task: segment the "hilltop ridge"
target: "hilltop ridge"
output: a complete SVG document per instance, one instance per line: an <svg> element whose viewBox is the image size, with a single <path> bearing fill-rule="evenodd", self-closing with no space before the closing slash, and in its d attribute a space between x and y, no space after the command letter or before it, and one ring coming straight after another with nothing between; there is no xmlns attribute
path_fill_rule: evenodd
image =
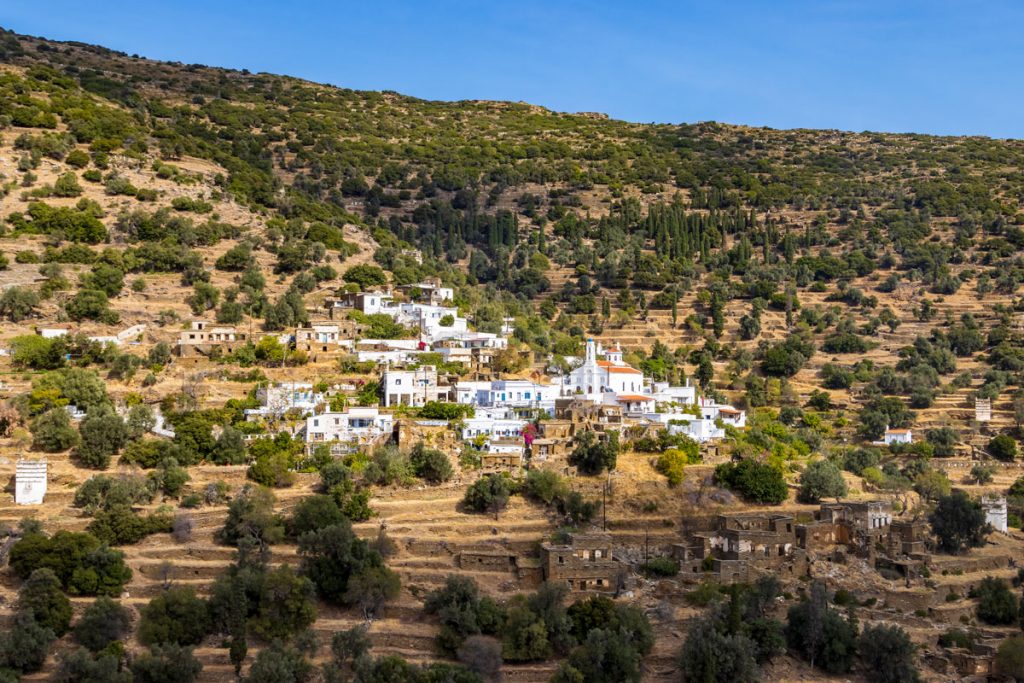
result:
<svg viewBox="0 0 1024 683"><path fill-rule="evenodd" d="M635 124L592 112L561 113L523 102L429 101L390 92L346 89L273 74L158 61L79 43L0 33L0 474L12 476L21 457L48 458L49 488L43 505L0 504L12 545L28 517L42 524L42 531L78 530L109 534L133 578L118 585L133 622L173 583L213 600L229 576L309 569L293 514L304 505L335 506L337 524L355 522L346 540L384 582L377 600L318 597L306 627L319 636L323 663L333 634L365 623L376 655L396 655L419 665L455 660L448 633L422 608L451 575L473 578L481 594L527 617L510 595L536 587L541 543L565 542L569 532L607 532L622 574L615 605L636 609L650 629L650 652L634 653L644 681L678 680L680 647L703 620L739 595L711 578L731 582L712 554L693 558L695 534L721 532L714 516L746 515L815 527L832 497L872 506L917 535L938 502L960 489L976 504L983 496L1008 497L1006 532L960 556L940 550L933 538L907 543L913 552L892 552L889 537L800 549L811 560L778 565L782 585L759 612L779 621L820 585L867 623L898 623L920 649L910 657L928 680L946 680L955 667L991 666L993 648L1018 627L978 618L970 593L985 575L1016 576L1011 559L1021 553L1021 424L1024 423L1024 140L692 124ZM466 405L387 405L382 372L402 366L427 389L452 391L459 381L527 380L562 390L588 342L620 347L619 362L642 380L692 392L693 406L659 405L608 425L608 417L555 419L538 408L513 419L569 434L549 440L551 491L531 492L521 462L508 468L507 506L473 512L466 491L478 482L490 482L480 455L491 440L462 433ZM377 412L406 442L391 443L392 431L322 453L305 426L316 412L382 405ZM564 641L535 655L514 652L523 645L507 637L496 654L510 682L550 680L573 650ZM197 641L203 680L234 680L227 638L205 633ZM757 664L771 680L824 677L791 646ZM259 412L276 383L309 385L314 408ZM457 355L426 332L426 306L474 339ZM702 404L744 419L726 425L716 411L699 446L674 428ZM568 463L591 436L615 471L591 475ZM268 618L255 612L240 619L253 653L272 651ZM727 477L731 463L752 463L773 480L770 496ZM73 635L59 641L27 680L46 680L76 648ZM19 582L9 570L0 586L5 623L14 623ZM81 445L104 422L119 438L93 440L118 445L98 459ZM125 667L148 647L134 625L123 634ZM300 341L314 321L349 331L347 338ZM828 468L832 495L807 496L807 473ZM361 292L395 297L388 314L352 303ZM223 329L228 343L188 344L188 334ZM892 567L875 565L876 554L898 556ZM71 598L78 618L93 599Z"/></svg>

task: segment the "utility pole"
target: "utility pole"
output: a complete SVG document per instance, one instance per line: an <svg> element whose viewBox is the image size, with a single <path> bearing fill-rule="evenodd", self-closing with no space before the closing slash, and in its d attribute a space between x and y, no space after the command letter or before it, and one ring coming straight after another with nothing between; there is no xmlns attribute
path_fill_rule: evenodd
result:
<svg viewBox="0 0 1024 683"><path fill-rule="evenodd" d="M603 531L607 531L607 497L610 487L610 471L607 471L606 482L603 488L603 502L602 506L603 518Z"/></svg>

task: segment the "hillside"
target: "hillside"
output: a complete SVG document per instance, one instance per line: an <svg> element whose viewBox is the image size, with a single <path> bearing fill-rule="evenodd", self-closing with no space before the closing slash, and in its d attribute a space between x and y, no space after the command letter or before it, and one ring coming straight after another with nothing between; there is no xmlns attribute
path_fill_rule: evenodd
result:
<svg viewBox="0 0 1024 683"><path fill-rule="evenodd" d="M508 102L432 102L389 92L354 91L283 76L162 62L79 43L64 43L0 32L0 336L0 476L12 478L21 456L49 458L50 490L42 507L15 506L10 491L0 503L0 521L12 528L32 516L49 532L86 529L103 507L75 504L76 491L100 469L127 482L180 467L190 479L182 487L128 500L136 513L188 518L190 534L151 533L136 543L117 543L134 575L122 588L133 626L122 638L132 661L147 649L136 631L144 607L173 583L209 598L245 553L267 553L267 567L300 566L303 558L295 535L270 541L255 530L260 552L219 535L253 473L249 463L287 453L294 480L274 490L278 532L301 501L322 490L316 464L256 431L234 459L218 459L219 436L240 426L260 383L297 380L336 388L341 406L362 403L379 370L262 341L241 353L187 359L172 353L189 319L204 318L245 331L251 340L284 334L323 316L322 301L341 292L439 279L454 290L454 304L479 332L499 333L511 317L513 350L492 367L495 376L550 377L591 338L624 348L626 361L656 380L698 383L702 395L748 410L748 427L717 443L720 460L751 458L781 471L789 490L777 506L745 500L713 479L712 459L688 466L682 487L670 488L655 464L660 454L627 439L609 476L574 476L566 486L603 508L617 557L627 558L632 589L618 603L637 607L653 624L653 647L643 660L643 681L680 680L677 654L692 625L728 595L704 596L683 581L642 574L640 562L685 541L692 520L719 513L765 511L808 522L819 506L798 500L797 488L810 461L835 461L854 500L883 498L901 520L923 519L952 486L976 497L1004 494L1022 475L1019 447L1024 411L1021 284L1024 279L1024 140L752 128L715 123L644 125ZM347 484L366 494L374 516L353 523L360 538L390 537L396 548L380 555L402 581L398 596L369 608L318 600L311 630L319 636L318 665L330 661L332 634L368 622L373 656L398 655L416 664L451 660L435 648L439 617L423 611L424 598L452 573L475 578L483 595L502 600L531 586L514 571L462 571L459 552L497 549L530 558L568 522L565 511L515 496L500 517L467 512L462 497L481 473L453 454L454 477L436 487L419 478L372 481L365 471L370 454L346 457ZM949 655L938 636L959 624L992 646L1014 629L980 623L966 594L986 573L1010 580L1023 545L1024 495L1009 498L1011 529L971 553L976 563L938 552L928 584L876 574L865 560L813 563L806 576L856 595L864 622L900 624L921 648L918 660ZM143 405L162 410L180 431L167 454L144 467L123 457L147 430L131 435L103 467L90 467L73 443L41 446L42 418L78 397L96 414ZM227 644L238 632L221 630L196 646L202 681L235 678ZM505 660L505 681L549 681L569 650ZM760 664L765 680L825 679L822 672L790 652ZM75 644L67 634L28 680L50 680ZM780 619L810 589L793 579L765 614ZM13 621L21 579L5 569L0 584L3 617ZM274 639L252 632L261 617L250 615L245 673ZM888 428L912 428L912 447L876 448ZM113 350L84 339L112 335L138 324L146 328ZM37 331L68 327L67 341L43 343ZM992 400L992 420L975 420L977 398ZM90 594L71 597L77 618L94 600ZM950 680L937 668L920 667L927 680Z"/></svg>

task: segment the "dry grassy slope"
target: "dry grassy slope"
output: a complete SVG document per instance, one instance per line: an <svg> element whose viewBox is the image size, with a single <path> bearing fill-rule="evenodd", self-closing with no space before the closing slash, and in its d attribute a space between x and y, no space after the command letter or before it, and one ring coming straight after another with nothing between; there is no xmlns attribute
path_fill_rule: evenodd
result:
<svg viewBox="0 0 1024 683"><path fill-rule="evenodd" d="M420 598L456 569L457 549L494 543L525 551L554 529L544 512L517 499L498 521L457 511L464 484L459 481L440 489L380 491L372 503L380 517L359 527L366 536L375 535L382 521L399 548L390 565L403 576L402 596L371 627L376 653L396 653L418 662L433 658L434 623L422 614ZM686 488L671 492L651 467L647 455L624 455L614 479L607 524L623 553L639 559L645 547L658 553L680 538L680 521L689 514L710 511L696 491L698 482L710 473L707 468L693 468ZM216 544L213 536L222 523L226 508L216 506L192 513L198 525L192 540L180 545L164 534L124 549L135 573L126 601L138 609L169 580L205 590L233 559L231 550ZM646 661L648 680L676 680L673 659L690 620L700 613L683 603L680 589L664 582L643 584L633 599L654 617L658 636L655 652ZM111 301L124 320L120 327L142 322L149 325L140 353L155 341L176 339L177 326L161 328L154 324L159 310L175 310L184 320L191 315L183 301L188 292L176 275L145 276L145 293L126 291ZM38 511L14 507L9 491L0 508L0 521L11 523L28 514L39 514L49 528L82 529L87 522L70 504L74 489L92 473L76 467L66 456L56 456L47 503ZM138 186L155 188L162 193L155 206L103 194L102 189L84 182L87 196L103 205L108 225L121 210L166 205L177 195L210 199L209 184L182 186L157 178L145 163L115 158L115 168ZM617 341L630 349L649 349L655 338L674 346L699 343L698 337L682 328L681 319L698 307L693 291L680 304L680 325L672 327L669 311L650 311L646 321L636 320L617 330L607 326L600 338ZM243 395L249 386L219 379L218 368L204 364L196 367L173 363L144 395L151 401L197 380L205 400L212 405ZM928 334L928 325L913 321L909 303L917 293L901 291L898 295L876 293L881 306L891 306L903 323L895 333L880 333L879 346L868 355L881 364L895 363L895 351L918 334ZM42 236L0 240L0 248L13 261L11 270L0 273L0 283L31 283L37 266L13 264L14 252L29 249L41 252L46 241ZM213 638L197 651L205 666L203 680L231 680L232 674L226 651ZM942 399L919 419L921 424L957 422L967 418L964 390ZM236 491L244 482L243 468L192 467L194 491L217 479L229 481ZM970 286L939 304L939 313L971 310L987 325L991 319L990 308L974 301ZM326 642L332 632L361 621L353 612L322 607L315 627ZM219 219L260 231L263 218L230 201L221 200L214 210ZM499 597L520 588L511 573L473 573L485 591ZM3 326L4 339L56 321L56 301L43 305L39 319ZM544 681L551 675L553 663L508 668L509 681ZM769 672L774 681L816 676L801 664L783 658ZM819 353L793 383L804 394L816 385L814 373L829 358ZM24 390L31 379L0 361L8 396ZM374 244L363 232L349 226L346 234L364 249L345 264L370 261ZM764 338L777 340L786 334L783 314L769 311L764 314ZM283 511L312 490L313 481L304 477L298 486L278 493ZM10 442L2 446L0 481L9 481L20 448ZM18 157L7 136L0 151L0 170L10 178ZM727 336L734 337L747 303L738 301L728 307ZM66 168L55 162L43 161L37 184L52 183ZM177 165L208 178L218 170L204 161L187 159ZM0 202L0 216L26 207L17 190ZM109 382L114 397L140 390L138 376L131 382ZM0 589L8 614L18 585L6 575ZM208 266L234 243L226 240L214 247L200 249ZM329 363L305 369L303 376L339 378ZM275 547L274 562L297 562L294 546ZM548 274L556 290L571 276L570 270L555 268ZM802 305L824 304L825 293L801 292ZM270 369L265 372L273 379L293 378L295 370ZM212 270L214 285L229 286L233 276ZM999 474L994 484L1005 487L1016 476L1012 471ZM80 328L99 335L116 330L88 323ZM283 290L286 284L270 277L267 286L273 296ZM1008 406L996 404L999 424L1008 422ZM259 251L261 266L269 273L273 257ZM580 481L577 485L599 496L598 483ZM52 662L33 680L45 680L52 671ZM869 291L876 277L853 284ZM48 199L53 204L73 204L76 200ZM851 479L854 494L863 489L855 478ZM604 208L597 201L589 209L596 214ZM849 397L839 395L838 402L853 405ZM955 481L967 473L963 468L953 474ZM744 507L734 502L726 509L735 510ZM980 367L961 360L964 368ZM76 600L78 610L89 600ZM751 349L757 342L740 342Z"/></svg>
<svg viewBox="0 0 1024 683"><path fill-rule="evenodd" d="M262 233L266 218L216 191L212 178L225 170L205 160L185 157L174 164L195 178L194 182L183 184L158 177L150 168L155 158L136 159L114 155L111 160L111 170L125 177L136 187L156 190L159 198L153 202L140 202L131 197L106 195L102 184L79 180L84 190L82 197L95 201L104 209L103 223L110 229L120 213L138 210L150 212L169 206L177 196L208 201L214 204L214 211L208 215L184 214L199 224L210 218L241 227L244 235ZM147 274L139 276L128 274L123 292L111 299L111 307L120 314L121 322L113 327L93 322L69 323L59 321L60 303L75 292L58 293L52 300L42 302L37 316L17 324L6 322L0 330L0 346L16 335L31 333L38 327L57 324L70 326L74 330L97 335L113 334L131 325L146 324L147 330L138 352L143 353L157 341L176 342L179 325L158 326L160 312L172 311L184 322L194 316L185 301L192 289L182 285L178 274ZM16 285L31 285L41 281L37 264L15 263L15 253L28 250L40 255L50 242L46 236L0 237L0 250L10 261L9 269L0 272L0 288ZM54 183L59 176L72 169L61 162L45 157L34 172L37 178L29 187L17 187L0 199L0 217L26 210L31 199L23 194L32 189ZM339 269L360 263L370 262L377 245L363 229L354 225L345 225L344 236L360 250L342 262L335 251L329 254L327 262ZM196 247L211 275L211 283L223 290L236 282L237 274L214 270L213 265L217 258L236 244L237 240L226 239L211 247ZM18 131L0 131L0 183L20 180L17 164L23 153L12 146ZM272 274L275 257L262 249L254 253L259 267L267 275L266 293L273 299L286 290L290 280ZM149 396L164 396L169 388L177 386L190 374L173 369L161 376L161 383L145 392ZM13 392L27 385L20 374L11 375L8 363L0 363L0 374ZM113 382L110 387L115 396L128 390L140 391L139 376L127 384ZM74 285L88 266L63 265L66 276ZM52 197L39 200L54 206L73 206L81 199ZM331 283L326 283L323 288L309 295L310 304L333 289ZM134 292L128 285L139 277L147 283L144 292ZM247 320L239 327L259 330L259 321ZM123 248L128 245L115 241L95 248Z"/></svg>
<svg viewBox="0 0 1024 683"><path fill-rule="evenodd" d="M434 659L432 641L437 627L421 610L422 595L441 584L447 574L457 570L458 549L500 546L526 553L555 527L541 509L516 498L499 519L462 513L457 506L466 482L456 480L443 487L378 490L371 504L379 516L357 527L362 536L374 537L383 523L398 550L388 563L402 576L402 596L370 625L376 654L397 653L415 662ZM693 468L683 489L671 491L653 474L647 456L627 455L613 476L607 523L618 551L639 560L645 547L654 555L679 539L681 520L694 513L707 514L719 509L740 510L742 505L717 506L697 495L699 481L710 472L709 468ZM180 544L164 533L124 549L134 573L124 602L139 610L168 581L193 586L202 593L233 559L232 549L215 544L214 535L223 523L226 507L218 506L188 512L196 524L191 540ZM655 650L646 662L648 681L678 680L673 659L691 620L703 613L682 601L683 592L673 581L642 582L630 600L644 608L655 623L657 638ZM0 521L11 523L26 515L39 514L48 529L82 529L88 521L70 505L75 487L91 474L64 458L51 456L53 476L45 505L39 510L15 507L7 494L0 505ZM213 637L196 651L204 666L203 681L231 680L232 672L226 652ZM224 480L236 492L245 482L244 467L192 467L190 488L200 492L207 483ZM315 629L326 643L333 632L362 622L358 613L321 606ZM521 588L511 572L471 572L484 591L500 599ZM770 669L771 680L807 680L818 676L799 663L784 657ZM879 617L908 625L924 644L933 641L943 626L888 612ZM303 474L295 487L277 492L280 511L287 512L299 498L314 491L315 478ZM545 681L555 665L548 663L506 668L508 681ZM864 590L899 589L890 583L853 574L844 579L826 576L834 584ZM0 584L0 614L9 615L18 583L5 573ZM273 548L273 562L297 564L294 546L282 545ZM0 481L7 481L13 472L13 450L7 445L0 463ZM601 483L581 480L576 485L596 498ZM788 503L782 509L807 515L812 508ZM27 680L47 680L53 666L52 660L43 671ZM76 611L85 607L89 600L75 599ZM1022 544L1018 538L1010 552L1019 552ZM646 503L656 503L657 509L651 512ZM150 507L157 510L162 504L159 500Z"/></svg>
<svg viewBox="0 0 1024 683"><path fill-rule="evenodd" d="M380 491L372 503L380 517L359 527L362 534L373 536L383 521L399 549L389 563L403 578L403 594L370 627L376 654L396 653L415 661L432 660L436 625L421 612L421 597L456 569L457 549L495 543L525 551L555 528L542 511L517 499L498 521L457 511L464 483L456 482L440 489ZM688 514L708 512L707 501L698 499L695 486L710 471L694 467L686 489L670 492L644 455L627 455L614 476L608 523L620 550L637 559L646 547L658 553L680 538L680 521ZM124 549L135 574L126 601L137 609L143 605L168 581L195 585L202 592L232 560L232 550L215 544L214 535L223 522L225 507L213 507L193 513L198 528L191 541L180 545L164 534ZM631 600L644 607L655 621L658 638L654 653L646 661L648 681L674 681L678 675L673 660L690 621L701 613L681 601L682 592L670 582L644 583ZM178 328L155 326L157 312L170 309L186 319L190 314L183 300L187 293L176 275L147 276L145 293L125 292L111 301L126 325L143 322L149 325L140 353L157 340L174 341ZM49 528L82 529L87 522L70 504L74 489L92 473L76 467L66 456L54 456L50 494L39 513ZM145 396L153 401L200 377L201 393L211 405L244 395L248 385L219 380L217 367L172 364ZM635 320L621 329L606 328L601 339L618 341L628 348L649 348L657 338L673 346L699 343L697 336L671 324L669 311L651 311L646 321ZM906 291L898 295L878 294L881 306L890 305L903 323L895 334L880 333L880 346L869 354L879 363L894 363L896 350L929 328L911 318ZM159 206L182 194L210 199L207 185L182 186L154 177L146 165L115 159L116 167L136 185L160 190ZM204 664L203 681L231 680L233 673L225 651L213 638L196 652ZM941 400L921 417L921 423L942 423L966 419L963 391ZM322 606L315 628L326 643L332 632L360 622L358 614ZM230 482L236 491L244 482L243 468L192 467L193 490L219 479ZM216 214L223 220L259 231L263 218L229 201L217 202ZM86 184L88 197L102 203L108 224L121 209L156 208L131 199L107 197L100 188ZM940 313L972 310L987 325L991 310L976 303L967 288L939 304ZM520 587L510 573L473 573L485 591L500 598ZM818 677L803 665L784 657L767 672L773 680L797 680ZM509 681L544 681L550 676L554 663L507 667ZM52 301L43 306L40 319L5 327L0 333L5 339L56 319L57 305ZM26 389L31 378L0 361L8 396ZM43 250L44 237L0 240L0 249L11 258L19 249ZM794 381L801 394L815 386L814 373L828 358L820 353ZM312 490L313 481L304 477L297 487L278 493L283 511ZM783 314L769 311L764 315L764 338L777 339L785 334ZM12 264L11 270L0 274L0 282L30 282L37 266ZM362 232L350 227L346 233L364 249L347 263L366 262L372 257L372 242ZM9 492L0 508L0 521L10 523L37 511L14 507ZM8 442L0 460L0 481L9 481L19 449ZM728 308L727 335L733 336L747 304L733 301ZM52 182L64 170L60 164L44 162L39 172L39 184ZM0 590L8 614L18 585L5 575ZM16 191L0 203L1 215L25 208ZM275 547L274 562L297 563L294 546ZM337 379L337 372L327 363L306 370L303 375ZM208 176L217 170L200 160L186 160L178 165ZM108 384L114 397L139 389L137 376L132 382ZM228 241L202 251L208 266L233 243ZM549 275L556 290L571 276L568 269L553 269ZM6 170L17 161L7 138L0 156ZM680 321L697 306L693 292L680 303ZM804 305L824 304L825 294L800 293ZM231 275L213 271L213 283L222 288L231 283ZM293 377L295 370L267 369L272 380ZM89 323L80 328L96 335L115 331ZM1016 475L1006 471L994 483L1004 488ZM923 642L934 636L935 627L915 630ZM283 291L284 283L267 278L272 295ZM1007 406L996 404L1000 424L1008 422ZM46 680L54 668L52 662L31 680ZM594 496L600 495L595 482L578 482ZM260 251L261 265L269 272L272 258ZM873 280L854 283L868 291ZM863 487L853 478L854 493ZM76 610L89 602L77 599ZM50 199L55 204L77 201ZM715 368L722 377L726 367Z"/></svg>
<svg viewBox="0 0 1024 683"><path fill-rule="evenodd" d="M802 308L837 309L843 317L851 317L859 327L888 307L901 323L893 333L884 324L870 340L875 346L865 354L830 354L819 351L791 381L792 388L803 398L822 386L818 374L824 363L851 365L864 358L870 359L877 366L894 366L899 359L898 350L912 344L917 336L929 337L936 326L942 326L947 317L957 322L964 313L971 313L985 333L999 322L993 308L1000 305L1012 308L1014 296L994 292L978 295L975 279L967 281L956 294L943 296L930 293L925 286L903 284L892 293L876 291L876 287L890 272L880 270L867 276L850 280L849 285L877 298L879 304L874 308L853 307L825 299L839 290L834 282L822 293L803 288L797 292ZM671 310L650 308L645 316L638 312L622 326L615 323L619 307L616 303L617 290L602 290L598 297L607 297L612 307L610 322L594 337L607 345L614 342L627 350L649 351L658 340L671 348L701 348L705 332L689 330L684 320L692 313L709 313L696 297L703 287L699 285L683 295L678 304L677 324L673 325ZM968 401L969 394L979 386L987 369L978 353L973 358L957 358L957 373L970 370L975 380L971 386L940 395L932 408L917 411L917 429L949 424L968 432L973 428L973 402ZM733 299L726 304L725 331L721 341L755 353L760 343L783 340L789 333L784 312L768 309L762 313L762 331L758 338L744 342L739 335L739 319L750 311L750 299ZM984 430L993 433L1012 425L1012 406L1009 397L1005 395L993 403L993 422ZM575 269L554 264L546 274L555 293L579 277ZM715 386L738 398L741 387L733 385L727 359L715 362ZM933 303L936 313L932 321L922 322L915 317L914 309L925 297ZM856 409L857 400L846 391L833 390L834 403ZM935 232L939 241L952 242L952 229L939 224ZM784 217L798 225L813 219L812 213ZM974 267L972 263L949 266L954 275ZM1014 317L1014 326L1020 326L1024 321L1018 312ZM587 316L577 316L582 326L587 327ZM816 337L819 346L827 333Z"/></svg>
<svg viewBox="0 0 1024 683"><path fill-rule="evenodd" d="M498 521L457 511L465 481L434 489L379 491L372 503L380 517L358 527L365 536L375 535L382 521L399 548L390 565L403 576L402 597L371 625L376 654L397 653L417 662L433 658L434 623L422 614L420 597L455 570L457 549L494 543L525 551L555 528L543 511L517 499ZM710 473L707 468L692 468L685 488L669 491L644 455L624 455L614 479L607 523L622 553L638 559L646 546L654 553L679 540L681 520L689 514L713 512L716 508L697 494L699 482ZM212 507L192 513L198 527L191 541L180 545L164 534L124 549L135 573L126 601L139 608L168 580L195 585L201 592L232 560L232 550L215 544L213 535L223 522L225 507ZM156 203L141 203L132 198L106 196L101 186L82 181L86 196L103 206L107 226L122 210L154 210L178 196L212 199L212 177L224 170L204 160L185 158L174 164L202 179L191 186L160 179L149 169L152 161L113 157L113 167L137 186L159 191ZM179 328L156 326L158 312L173 309L183 320L191 316L178 275L144 275L147 286L143 294L126 290L111 302L124 321L113 329L94 324L75 326L92 334L108 334L136 322L149 325L140 353L158 340L173 341ZM700 613L681 602L682 591L671 582L645 583L632 599L649 611L655 621L658 638L654 653L646 662L649 680L677 680L673 659L691 618ZM70 506L74 489L92 473L76 467L66 456L54 456L49 496L40 510L14 507L9 490L0 498L0 522L13 523L25 515L39 515L49 529L82 529L88 521ZM648 349L658 339L672 347L700 344L699 337L681 327L686 315L699 308L693 291L679 303L679 325L672 326L669 311L650 311L646 320L634 320L617 330L608 325L599 338L620 343L628 349ZM890 306L903 323L895 333L879 332L878 347L866 355L880 364L894 364L897 350L932 327L914 320L910 308L923 294L916 290L887 294L872 291L878 275L851 283L878 297L880 307ZM198 381L206 401L213 406L244 394L249 385L223 381L214 366L173 364L162 374L160 383L142 393L150 401L180 389L184 382ZM965 401L970 388L939 397L936 406L919 414L918 428L948 423L968 431L971 412ZM937 304L940 321L947 311L955 317L970 310L986 328L992 323L991 304L1010 299L989 294L982 304L970 283ZM43 251L46 239L31 236L0 239L0 249L12 262L10 270L0 272L0 285L32 283L38 266L14 264L14 253L23 250ZM233 679L226 652L212 639L197 651L205 666L203 681ZM266 218L224 197L216 202L216 218L259 232ZM237 491L245 481L243 468L194 467L191 488L199 491L208 482L225 479ZM356 613L322 607L315 628L327 640L332 632L359 622ZM815 375L825 361L852 362L857 359L818 354L792 383L803 396L817 386ZM473 573L485 591L500 598L519 588L511 573ZM0 132L0 175L6 182L20 177L15 168L20 154L11 147L15 132ZM56 323L57 302L46 302L39 318L0 328L0 343L38 325ZM767 674L773 680L807 680L821 675L783 657ZM227 239L214 247L200 248L215 284L222 289L232 283L233 275L212 270L213 261L235 243ZM362 249L343 265L370 262L375 244L361 229L346 225L346 237ZM554 667L553 663L508 668L510 681L545 681ZM31 376L12 371L6 359L0 359L0 374L7 396L26 390ZM0 481L8 482L22 448L11 441L0 443ZM787 333L782 312L765 311L763 339L782 339ZM312 490L313 480L304 476L296 487L278 493L283 511ZM727 308L726 337L733 340L748 302L734 300ZM58 162L43 160L34 187L50 183L68 169ZM9 614L17 584L5 573L0 584L1 614ZM26 208L19 187L0 200L0 217ZM585 209L595 216L607 211L607 198L595 192L581 194ZM1006 400L995 404L995 421L989 430L1009 425L1011 412ZM139 375L130 382L109 382L114 397L141 390ZM303 370L303 377L339 378L329 363ZM570 269L554 267L548 274L555 291L574 275ZM989 489L1005 488L1020 471L1004 468ZM274 561L296 563L294 546L275 547ZM824 305L827 293L800 292L803 306ZM283 291L288 284L270 275L266 288L272 297ZM647 202L670 199L673 192L641 196L633 187L626 192ZM813 211L784 216L792 226L814 220ZM263 271L270 273L274 257L263 251L256 253ZM962 358L960 368L974 371L978 381L984 365ZM294 378L295 370L266 369L272 379ZM836 402L855 410L855 398L836 391ZM514 196L507 193L499 199L498 208L515 208ZM917 627L914 633L923 641L934 636L934 628ZM949 468L955 482L962 483L968 467ZM599 496L598 483L580 480L576 485ZM46 680L52 671L53 661L31 680ZM78 199L45 199L53 205L73 205ZM547 187L527 186L519 192L546 193ZM860 480L850 477L853 494L862 492ZM726 365L719 362L715 375L726 377ZM861 323L871 315L858 310L856 318ZM786 509L806 512L808 508L787 504ZM734 501L721 509L745 509ZM72 280L79 267L65 267ZM757 341L738 343L753 350ZM89 600L76 600L78 610Z"/></svg>

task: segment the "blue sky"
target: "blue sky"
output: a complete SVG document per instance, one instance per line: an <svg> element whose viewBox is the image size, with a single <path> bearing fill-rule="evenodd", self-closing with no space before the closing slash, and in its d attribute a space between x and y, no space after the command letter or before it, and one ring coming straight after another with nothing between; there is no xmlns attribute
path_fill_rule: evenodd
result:
<svg viewBox="0 0 1024 683"><path fill-rule="evenodd" d="M164 2L108 0L3 0L0 4L0 26L58 40L79 40L153 58L281 73L358 89L391 90L430 99L495 99L527 101L563 111L603 111L616 118L642 122L690 122L711 120L750 125L1024 137L1024 40L1024 3L1009 1L888 0L641 1L623 2L551 0L401 2L168 0Z"/></svg>

